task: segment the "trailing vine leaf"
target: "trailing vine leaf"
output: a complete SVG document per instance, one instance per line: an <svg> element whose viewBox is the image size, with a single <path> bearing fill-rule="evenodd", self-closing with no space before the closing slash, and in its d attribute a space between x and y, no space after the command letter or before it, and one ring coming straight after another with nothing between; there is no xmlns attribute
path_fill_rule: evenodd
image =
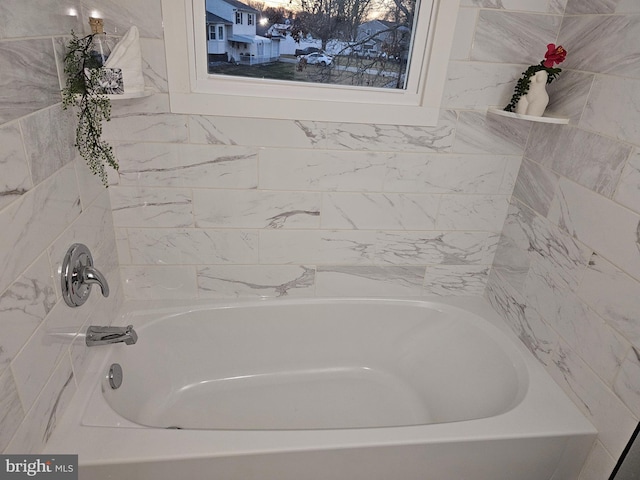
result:
<svg viewBox="0 0 640 480"><path fill-rule="evenodd" d="M64 109L71 107L77 107L78 124L76 130L75 146L93 173L99 176L104 186L108 187L107 173L105 169L106 164L118 171L119 167L113 151L113 147L102 139L102 121L110 121L111 109L111 103L109 98L103 93L99 83L102 67L98 61L91 54L91 47L94 34L79 38L71 31L72 38L67 47L67 52L64 58L64 72L66 76L66 84L62 92L62 104Z"/></svg>

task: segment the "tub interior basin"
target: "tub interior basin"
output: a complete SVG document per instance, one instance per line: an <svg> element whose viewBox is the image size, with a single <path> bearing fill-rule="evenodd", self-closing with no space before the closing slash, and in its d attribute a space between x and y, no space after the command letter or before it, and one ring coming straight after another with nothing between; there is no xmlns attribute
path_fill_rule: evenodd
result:
<svg viewBox="0 0 640 480"><path fill-rule="evenodd" d="M123 382L119 389L112 389L105 377L101 387L106 401L118 414L140 425L163 428L253 430L329 429L403 426L479 419L506 413L521 401L527 390L528 378L522 355L507 336L479 316L450 306L416 301L317 301L233 305L195 310L184 313L128 318L138 331L139 341L134 346L115 345L106 364L119 363L123 370Z"/></svg>

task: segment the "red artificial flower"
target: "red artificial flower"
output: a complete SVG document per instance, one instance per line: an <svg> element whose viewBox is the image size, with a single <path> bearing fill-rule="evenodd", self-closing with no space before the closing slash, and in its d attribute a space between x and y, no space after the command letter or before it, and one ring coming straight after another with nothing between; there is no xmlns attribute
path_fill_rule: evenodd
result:
<svg viewBox="0 0 640 480"><path fill-rule="evenodd" d="M552 43L547 45L547 51L545 55L545 59L543 62L543 66L548 68L553 67L554 64L559 64L563 62L566 57L567 51L561 46L556 47L555 44Z"/></svg>

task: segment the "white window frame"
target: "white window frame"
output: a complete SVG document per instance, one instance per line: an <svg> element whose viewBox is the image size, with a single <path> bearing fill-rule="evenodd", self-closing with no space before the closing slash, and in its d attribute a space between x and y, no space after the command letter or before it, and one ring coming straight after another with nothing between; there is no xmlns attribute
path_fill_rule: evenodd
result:
<svg viewBox="0 0 640 480"><path fill-rule="evenodd" d="M432 126L437 124L459 4L459 0L422 0L417 24L414 28L413 50L405 89L390 89L322 84L214 75L207 74L205 14L204 0L162 0L165 46L167 58L168 80L171 111L175 113L357 123Z"/></svg>

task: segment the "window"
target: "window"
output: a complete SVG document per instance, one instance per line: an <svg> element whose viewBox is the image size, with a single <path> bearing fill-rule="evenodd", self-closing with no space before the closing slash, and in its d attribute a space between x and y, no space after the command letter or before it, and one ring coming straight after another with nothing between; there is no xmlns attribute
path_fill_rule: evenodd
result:
<svg viewBox="0 0 640 480"><path fill-rule="evenodd" d="M243 24L243 16L242 12L236 12L235 17L235 23L241 25Z"/></svg>
<svg viewBox="0 0 640 480"><path fill-rule="evenodd" d="M216 29L214 25L209 25L208 28L208 40L216 40Z"/></svg>
<svg viewBox="0 0 640 480"><path fill-rule="evenodd" d="M171 110L176 113L341 122L407 125L436 125L438 119L457 14L459 0L420 0L416 6L417 18L412 36L411 53L403 89L389 88L362 88L358 86L342 85L310 84L302 82L218 75L208 73L206 30L202 19L206 17L205 0L162 0L165 44ZM241 20L240 12L236 12L235 21Z"/></svg>
<svg viewBox="0 0 640 480"><path fill-rule="evenodd" d="M220 40L224 40L224 27L222 26L218 26L218 39Z"/></svg>
<svg viewBox="0 0 640 480"><path fill-rule="evenodd" d="M252 25L254 24L253 19L253 14L248 13L247 16L247 25Z"/></svg>

